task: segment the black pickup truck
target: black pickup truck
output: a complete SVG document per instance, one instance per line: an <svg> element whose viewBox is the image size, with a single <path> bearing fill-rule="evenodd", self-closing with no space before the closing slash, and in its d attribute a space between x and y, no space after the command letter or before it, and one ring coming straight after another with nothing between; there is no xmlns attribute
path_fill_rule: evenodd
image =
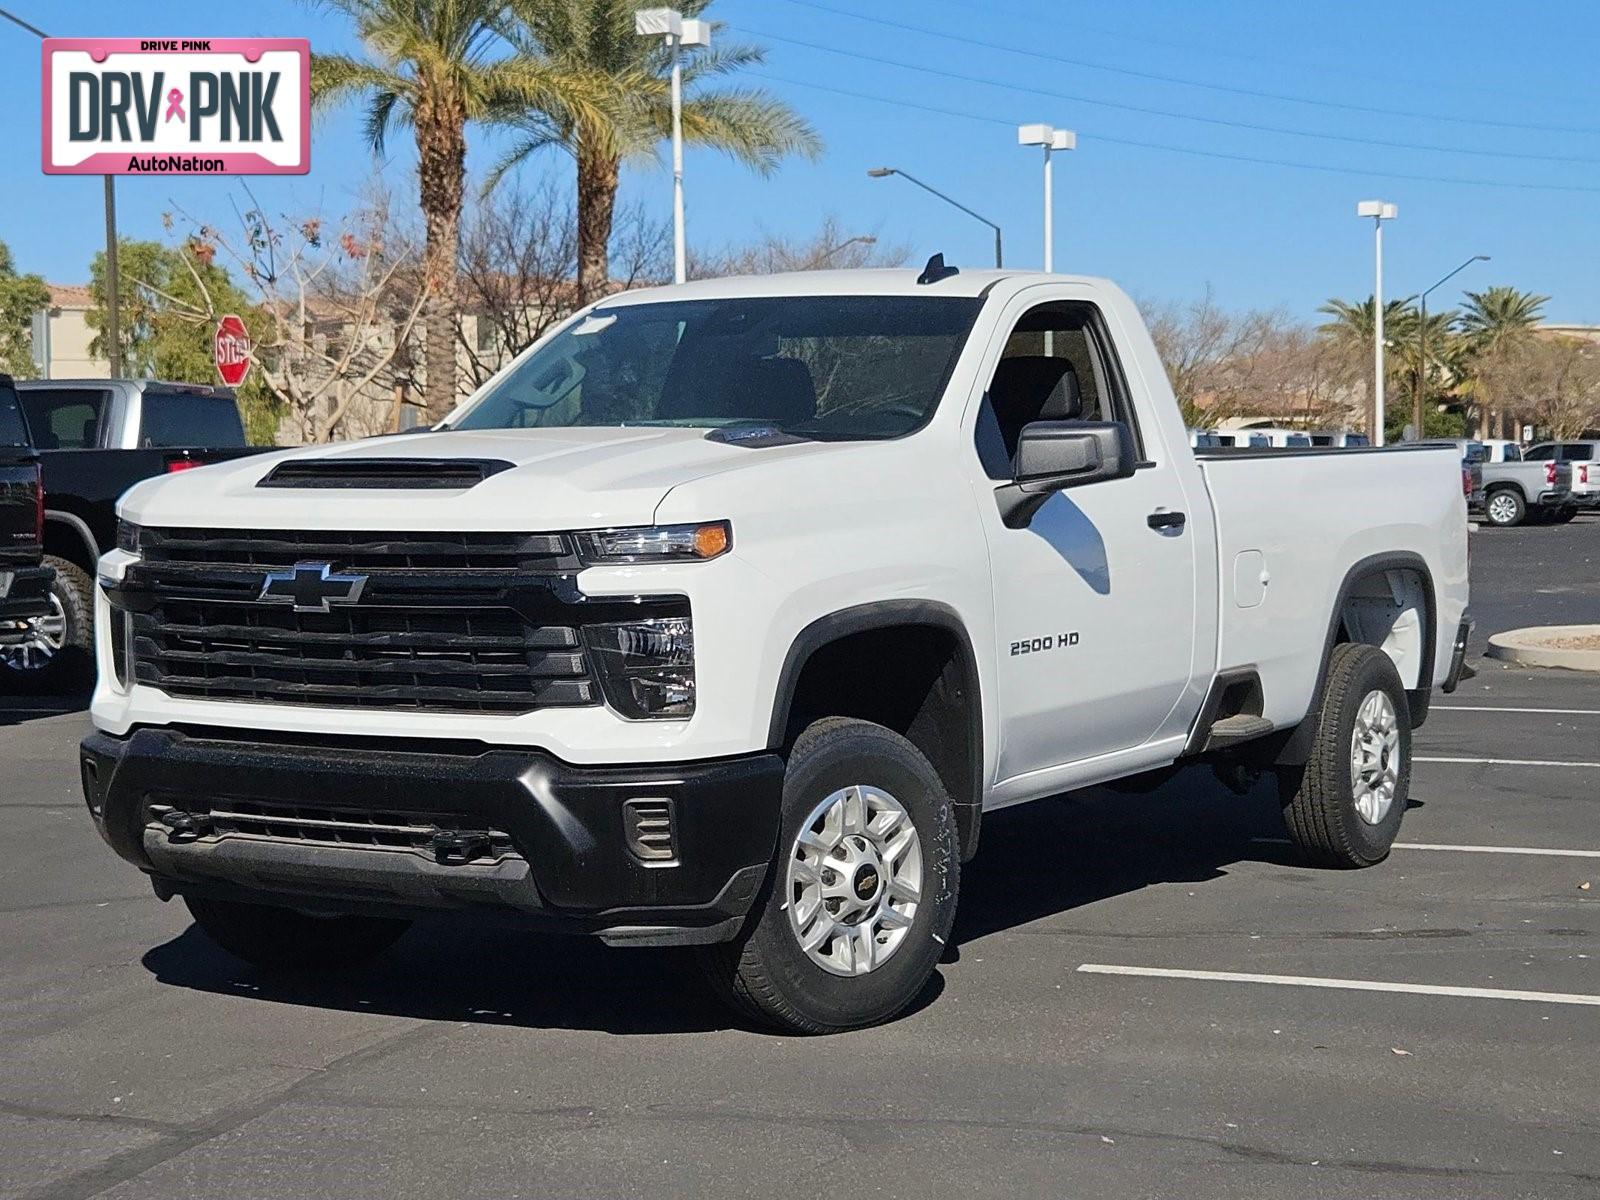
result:
<svg viewBox="0 0 1600 1200"><path fill-rule="evenodd" d="M33 623L32 636L0 651L0 692L63 692L88 684L93 674L93 578L99 556L114 546L116 535L115 503L125 490L144 479L261 451L248 445L234 394L225 388L144 380L76 380L18 381L16 388L42 469L45 504L43 516L44 561L56 574L49 591L47 615Z"/></svg>
<svg viewBox="0 0 1600 1200"><path fill-rule="evenodd" d="M43 510L41 472L38 455L31 444L28 427L11 376L0 373L0 656L29 636L35 623L46 618L51 611L50 588L53 572L42 563Z"/></svg>

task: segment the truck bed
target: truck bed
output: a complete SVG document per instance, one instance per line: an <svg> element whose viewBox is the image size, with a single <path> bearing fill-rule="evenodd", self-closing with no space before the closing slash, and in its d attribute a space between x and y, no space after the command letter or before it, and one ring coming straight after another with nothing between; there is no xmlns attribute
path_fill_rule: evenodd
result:
<svg viewBox="0 0 1600 1200"><path fill-rule="evenodd" d="M1407 688L1430 687L1444 675L1456 626L1467 599L1466 517L1458 453L1451 448L1402 446L1386 448L1233 449L1205 450L1196 454L1216 517L1218 601L1217 669L1254 666L1264 683L1264 714L1278 728L1298 722L1309 708L1321 659L1306 648L1322 644L1336 624L1337 586L1354 565L1370 559L1388 559L1398 566L1409 556L1426 564L1435 584L1431 679L1403 678Z"/></svg>

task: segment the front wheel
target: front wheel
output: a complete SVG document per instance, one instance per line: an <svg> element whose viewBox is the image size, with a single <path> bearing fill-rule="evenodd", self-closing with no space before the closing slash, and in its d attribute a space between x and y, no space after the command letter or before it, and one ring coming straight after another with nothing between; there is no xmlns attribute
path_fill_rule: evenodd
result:
<svg viewBox="0 0 1600 1200"><path fill-rule="evenodd" d="M354 914L320 914L274 906L199 897L185 897L185 902L199 927L220 947L236 957L265 969L283 971L308 971L338 969L357 965L388 949L410 926L407 920Z"/></svg>
<svg viewBox="0 0 1600 1200"><path fill-rule="evenodd" d="M1506 488L1490 493L1485 505L1485 515L1489 523L1497 527L1513 527L1522 523L1526 516L1527 510L1526 503L1518 492L1510 488Z"/></svg>
<svg viewBox="0 0 1600 1200"><path fill-rule="evenodd" d="M956 912L960 862L952 804L936 771L912 744L884 727L854 719L830 718L810 724L795 743L785 774L782 821L775 862L740 935L730 943L702 948L701 961L714 988L739 1011L763 1024L801 1033L828 1033L874 1024L891 1018L911 1003L927 984L942 953Z"/></svg>
<svg viewBox="0 0 1600 1200"><path fill-rule="evenodd" d="M1285 820L1292 841L1312 861L1329 867L1366 867L1385 859L1397 835L1409 793L1412 727L1404 686L1392 661L1382 650L1363 644L1339 644L1331 656L1310 757L1304 768L1280 772L1278 779Z"/></svg>

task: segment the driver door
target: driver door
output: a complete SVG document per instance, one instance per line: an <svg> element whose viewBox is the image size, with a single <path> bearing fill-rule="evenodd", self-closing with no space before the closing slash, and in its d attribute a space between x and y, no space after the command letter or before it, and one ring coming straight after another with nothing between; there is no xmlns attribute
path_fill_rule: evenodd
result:
<svg viewBox="0 0 1600 1200"><path fill-rule="evenodd" d="M1153 736L1177 704L1189 683L1195 639L1195 540L1186 527L1187 499L1171 462L1141 437L1136 413L1103 316L1086 300L1018 301L974 422L975 447L987 477L996 484L1010 480L1021 427L1037 419L1119 420L1130 424L1142 461L1130 477L1086 483L1052 494L1024 528L1007 528L994 504L979 497L992 566L1002 730L997 781L1139 746ZM1082 402L1070 400L1074 386Z"/></svg>

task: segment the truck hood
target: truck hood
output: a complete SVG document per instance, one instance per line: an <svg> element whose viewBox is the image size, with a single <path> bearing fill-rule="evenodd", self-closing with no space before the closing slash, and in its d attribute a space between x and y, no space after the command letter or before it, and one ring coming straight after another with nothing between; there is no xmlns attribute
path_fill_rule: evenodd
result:
<svg viewBox="0 0 1600 1200"><path fill-rule="evenodd" d="M808 442L758 448L707 441L703 429L610 427L536 430L448 431L306 447L217 464L143 482L124 494L118 512L136 523L154 526L451 530L552 530L650 524L661 499L674 487L710 475L783 458L830 452L831 444ZM419 459L491 459L513 464L467 489L432 489L259 487L261 480L281 462L320 459Z"/></svg>

